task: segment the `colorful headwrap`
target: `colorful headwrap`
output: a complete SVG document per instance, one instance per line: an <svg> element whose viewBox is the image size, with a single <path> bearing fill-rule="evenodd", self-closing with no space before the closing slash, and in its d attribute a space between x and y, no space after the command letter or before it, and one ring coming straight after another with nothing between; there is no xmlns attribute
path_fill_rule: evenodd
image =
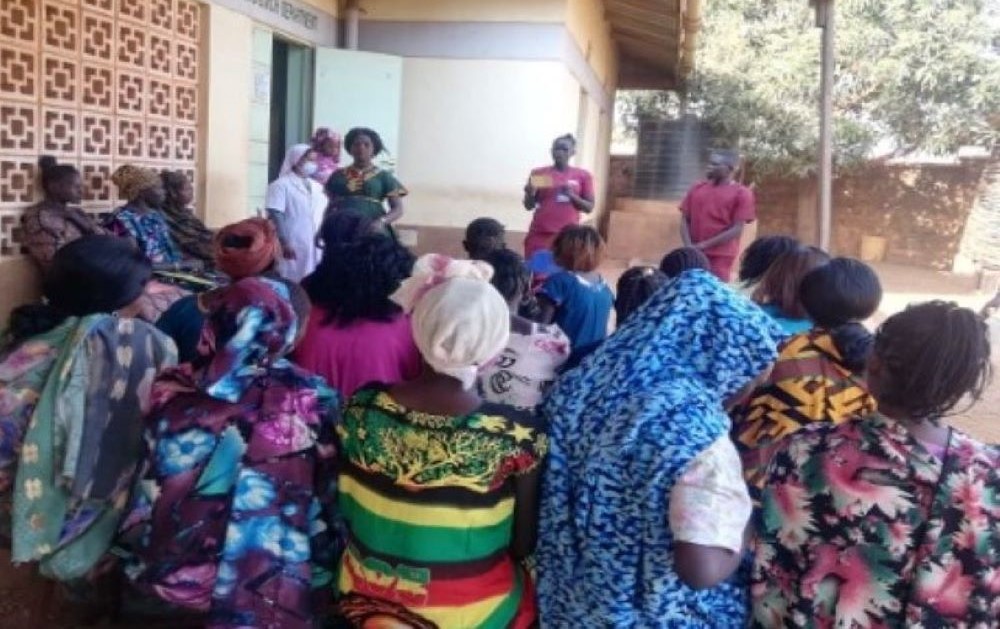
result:
<svg viewBox="0 0 1000 629"><path fill-rule="evenodd" d="M219 230L214 239L214 255L217 268L227 275L234 281L259 275L273 264L281 256L281 249L275 226L270 220L259 218L251 218L226 226ZM235 246L226 244L235 238L249 242L244 246Z"/></svg>
<svg viewBox="0 0 1000 629"><path fill-rule="evenodd" d="M425 361L437 372L460 380L467 390L475 383L479 367L496 357L507 344L509 337L509 309L503 298L489 282L493 274L492 266L480 261L455 260L443 255L429 254L418 259L412 274L391 297L411 316L414 340Z"/></svg>
<svg viewBox="0 0 1000 629"><path fill-rule="evenodd" d="M289 286L279 281L260 278L245 278L224 289L206 295L204 305L208 313L199 344L199 352L208 362L200 375L198 386L211 397L236 404L256 378L266 373L268 368L275 366L293 349L299 329L299 318L292 303Z"/></svg>
<svg viewBox="0 0 1000 629"><path fill-rule="evenodd" d="M337 142L341 142L341 134L332 131L327 127L318 127L310 141L314 149L319 149L324 142L331 139Z"/></svg>
<svg viewBox="0 0 1000 629"><path fill-rule="evenodd" d="M111 176L111 180L118 188L120 197L131 201L137 198L142 191L162 185L159 173L155 170L127 164L118 168Z"/></svg>

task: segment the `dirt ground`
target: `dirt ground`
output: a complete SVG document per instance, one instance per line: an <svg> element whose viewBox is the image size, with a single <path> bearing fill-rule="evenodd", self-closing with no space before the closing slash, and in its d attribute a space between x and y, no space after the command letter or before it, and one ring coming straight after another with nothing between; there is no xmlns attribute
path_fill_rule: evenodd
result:
<svg viewBox="0 0 1000 629"><path fill-rule="evenodd" d="M884 298L879 311L868 324L874 329L887 317L905 308L908 304L936 299L954 301L978 311L992 296L977 291L974 277L914 267L884 263L874 265L882 281L884 292ZM986 442L1000 444L1000 315L996 315L989 321L992 332L992 354L995 376L984 397L977 404L949 420L957 427ZM623 261L608 261L601 269L603 275L613 286L620 274L630 264Z"/></svg>

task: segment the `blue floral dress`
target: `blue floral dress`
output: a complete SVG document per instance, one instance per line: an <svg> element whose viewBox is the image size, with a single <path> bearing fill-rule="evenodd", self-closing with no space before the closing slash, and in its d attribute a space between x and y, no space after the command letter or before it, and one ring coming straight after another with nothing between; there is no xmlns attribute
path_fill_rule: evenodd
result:
<svg viewBox="0 0 1000 629"><path fill-rule="evenodd" d="M782 331L758 308L705 272L690 270L662 288L587 360L558 381L541 409L550 426L549 462L544 476L537 556L541 618L545 626L658 627L743 627L748 613L748 590L731 582L697 592L683 583L673 569L674 534L668 523L672 491L690 463L728 433L729 423L721 401L739 391L775 359Z"/></svg>

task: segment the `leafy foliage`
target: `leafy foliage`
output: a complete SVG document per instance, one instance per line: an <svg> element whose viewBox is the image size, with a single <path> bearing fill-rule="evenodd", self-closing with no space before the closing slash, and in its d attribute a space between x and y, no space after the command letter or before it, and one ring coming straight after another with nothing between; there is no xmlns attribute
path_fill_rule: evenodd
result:
<svg viewBox="0 0 1000 629"><path fill-rule="evenodd" d="M948 152L967 144L992 146L1000 142L1000 0L836 0L837 66L834 102L835 156L841 166L857 163L877 153ZM806 0L705 0L696 71L688 86L688 109L701 114L718 142L740 147L757 172L805 173L814 167L818 136L818 106L820 67L820 30L816 29L813 9ZM661 92L623 92L618 108L626 129L635 132L641 114L674 114L678 108L677 95Z"/></svg>

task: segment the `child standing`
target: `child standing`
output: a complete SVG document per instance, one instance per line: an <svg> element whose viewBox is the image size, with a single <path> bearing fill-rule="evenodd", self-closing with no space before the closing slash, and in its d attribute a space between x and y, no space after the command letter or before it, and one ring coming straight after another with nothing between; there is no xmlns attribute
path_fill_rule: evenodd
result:
<svg viewBox="0 0 1000 629"><path fill-rule="evenodd" d="M588 352L606 338L609 319L614 300L613 293L597 270L603 258L605 247L603 240L593 227L582 225L565 227L557 237L553 247L555 261L563 270L552 275L546 280L538 296L541 308L542 323L556 322L571 340L572 356L583 352Z"/></svg>

